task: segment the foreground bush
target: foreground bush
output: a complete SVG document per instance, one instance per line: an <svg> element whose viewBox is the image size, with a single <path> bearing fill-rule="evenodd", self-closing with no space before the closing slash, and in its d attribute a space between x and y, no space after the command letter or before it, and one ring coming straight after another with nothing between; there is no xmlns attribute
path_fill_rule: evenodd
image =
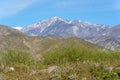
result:
<svg viewBox="0 0 120 80"><path fill-rule="evenodd" d="M25 52L12 50L8 50L4 52L3 52L1 56L2 60L1 62L7 65L18 64L31 65L35 62L34 61L30 55L31 54L29 54Z"/></svg>
<svg viewBox="0 0 120 80"><path fill-rule="evenodd" d="M43 63L47 65L56 64L56 65L61 64L63 64L71 62L82 61L82 62L85 61L89 60L87 61L101 62L106 63L110 63L114 61L115 64L115 62L119 63L120 61L120 55L119 57L120 53L118 52L106 51L104 51L100 50L102 51L96 50L86 49L82 49L78 47L74 47L74 46L72 47L67 47L57 48L53 49L48 52L44 54L43 55Z"/></svg>

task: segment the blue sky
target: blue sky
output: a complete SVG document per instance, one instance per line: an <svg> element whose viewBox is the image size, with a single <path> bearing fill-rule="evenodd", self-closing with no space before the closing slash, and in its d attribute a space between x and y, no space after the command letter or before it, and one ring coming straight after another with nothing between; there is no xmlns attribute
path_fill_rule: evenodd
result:
<svg viewBox="0 0 120 80"><path fill-rule="evenodd" d="M2 24L12 26L25 26L42 20L50 18L56 16L58 16L64 19L77 20L81 20L90 22L100 24L110 25L112 26L120 24L120 0L0 0L0 24Z"/></svg>

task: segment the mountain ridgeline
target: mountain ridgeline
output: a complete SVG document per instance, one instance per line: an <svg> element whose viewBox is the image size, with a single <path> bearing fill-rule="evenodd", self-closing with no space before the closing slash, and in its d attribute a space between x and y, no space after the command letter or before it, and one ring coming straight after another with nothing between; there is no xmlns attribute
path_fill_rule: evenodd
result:
<svg viewBox="0 0 120 80"><path fill-rule="evenodd" d="M18 30L14 29L11 28L6 26L0 25L0 33L1 39L0 37L1 43L4 45L0 45L1 49L8 48L18 48L15 46L18 46L24 49L29 49L33 51L33 52L35 51L39 52L39 50L41 50L36 47L41 46L39 42L42 41L40 40L45 38L38 38L41 37L50 37L55 40L56 39L64 39L72 37L77 37L75 38L83 39L96 45L101 46L107 49L114 50L120 50L120 25L113 27L108 26L104 25L96 24L91 23L78 20L65 20L61 18L57 17L52 17L54 18L47 19L34 24L29 25ZM12 45L15 44L20 44L16 42L21 42L19 43L22 45ZM39 36L37 37L30 37L32 36ZM34 40L36 41L35 43L31 41L33 40L34 42ZM33 50L31 49L34 48L35 46L35 50ZM36 45L33 47L32 45ZM3 41L5 40L6 42ZM31 42L32 44L31 46ZM18 38L18 41L17 40Z"/></svg>
<svg viewBox="0 0 120 80"><path fill-rule="evenodd" d="M57 17L53 17L53 18L45 20L42 21L34 24L28 25L28 26L23 28L21 31L26 34L32 36L44 36L42 37L48 36L52 36L58 38L62 38L75 37L85 39L94 38L92 37L98 36L98 35L103 33L110 28L109 26L94 24L78 20L65 20L61 18Z"/></svg>
<svg viewBox="0 0 120 80"><path fill-rule="evenodd" d="M47 19L34 24L32 24L22 28L20 31L21 31L25 34L31 36L38 36L43 37L50 36L56 38L64 38L75 37L86 40L94 44L96 44L100 46L104 47L111 50L120 50L120 34L119 29L120 31L120 27L119 25L115 27L106 26L106 25L95 24L83 21L77 20L65 20L59 17L52 17L54 18Z"/></svg>

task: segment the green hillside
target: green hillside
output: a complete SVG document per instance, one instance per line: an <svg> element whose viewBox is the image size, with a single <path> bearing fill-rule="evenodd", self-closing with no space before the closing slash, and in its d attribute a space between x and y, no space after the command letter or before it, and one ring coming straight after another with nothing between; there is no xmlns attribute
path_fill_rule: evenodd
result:
<svg viewBox="0 0 120 80"><path fill-rule="evenodd" d="M26 36L19 32L19 31L16 32L15 33L13 29L12 32L15 34L6 35L5 36L3 32L1 32L0 39L0 78L3 80L119 80L120 78L120 52L111 51L95 45L83 40L74 37L66 39L55 39L51 37L42 37L44 38L36 37L32 37ZM11 28L9 32L10 33L11 33ZM17 34L18 32L18 35L13 35Z"/></svg>
<svg viewBox="0 0 120 80"><path fill-rule="evenodd" d="M40 39L39 48L42 49L41 52L38 53L39 56L37 56L32 55L25 51L19 50L7 50L1 53L0 61L1 65L1 73L3 80L7 80L9 79L16 80L14 79L23 80L47 80L71 80L72 78L75 80L99 80L119 80L119 74L118 76L119 70L116 70L116 66L118 66L120 62L120 54L119 52L115 52L109 51L107 50L87 42L86 41L75 38L63 39L56 40L49 37L47 38L42 38ZM49 70L51 66L57 66L56 70L53 69L53 71L49 72ZM14 67L14 71L6 70L10 67ZM110 70L109 71L109 67L111 67L114 69ZM38 59L36 60L35 61L35 56ZM3 66L4 64L4 68Z"/></svg>

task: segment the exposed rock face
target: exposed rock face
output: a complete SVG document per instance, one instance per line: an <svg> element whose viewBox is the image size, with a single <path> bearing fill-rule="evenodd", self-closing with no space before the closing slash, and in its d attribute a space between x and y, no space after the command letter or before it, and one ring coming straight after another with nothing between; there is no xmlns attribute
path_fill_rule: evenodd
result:
<svg viewBox="0 0 120 80"><path fill-rule="evenodd" d="M53 17L53 18L42 21L34 24L28 25L29 26L22 28L24 29L21 29L22 32L28 35L33 36L53 36L59 38L75 37L81 38L84 39L91 38L98 35L103 33L105 31L111 27L109 27L104 25L94 24L78 20L65 20L61 18L57 17Z"/></svg>
<svg viewBox="0 0 120 80"><path fill-rule="evenodd" d="M104 25L95 24L83 21L77 20L65 20L61 18L57 17L53 17L53 18L45 20L42 21L34 24L28 25L29 26L22 28L24 29L21 29L22 32L28 35L33 36L40 36L44 37L47 36L51 36L57 38L62 38L75 37L87 40L88 41L98 45L104 47L108 49L115 50L120 50L120 25L119 25L115 27L111 27Z"/></svg>
<svg viewBox="0 0 120 80"><path fill-rule="evenodd" d="M91 42L95 44L97 44L111 50L120 50L120 25L113 27L102 34L102 35L96 36L93 38L88 40Z"/></svg>
<svg viewBox="0 0 120 80"><path fill-rule="evenodd" d="M53 18L41 21L37 23L29 25L21 29L21 28L22 27L18 27L16 28L20 28L19 30L23 32L23 33L28 35L31 36L39 36L43 37L50 36L57 38L61 38L76 37L82 39L83 39L90 42L98 45L111 50L120 50L120 25L114 26L116 27L111 27L104 25L95 24L83 21L77 20L65 20L61 18L57 17L53 17ZM23 34L17 30L16 29L12 29L8 27L1 25L0 26L0 38L1 36L0 40L2 44L3 43L1 39L5 37L3 36L19 36L20 38L21 34L23 37ZM0 45L1 49L3 49L6 44L5 42L4 45ZM28 48L31 48L29 47L31 46L27 45Z"/></svg>

